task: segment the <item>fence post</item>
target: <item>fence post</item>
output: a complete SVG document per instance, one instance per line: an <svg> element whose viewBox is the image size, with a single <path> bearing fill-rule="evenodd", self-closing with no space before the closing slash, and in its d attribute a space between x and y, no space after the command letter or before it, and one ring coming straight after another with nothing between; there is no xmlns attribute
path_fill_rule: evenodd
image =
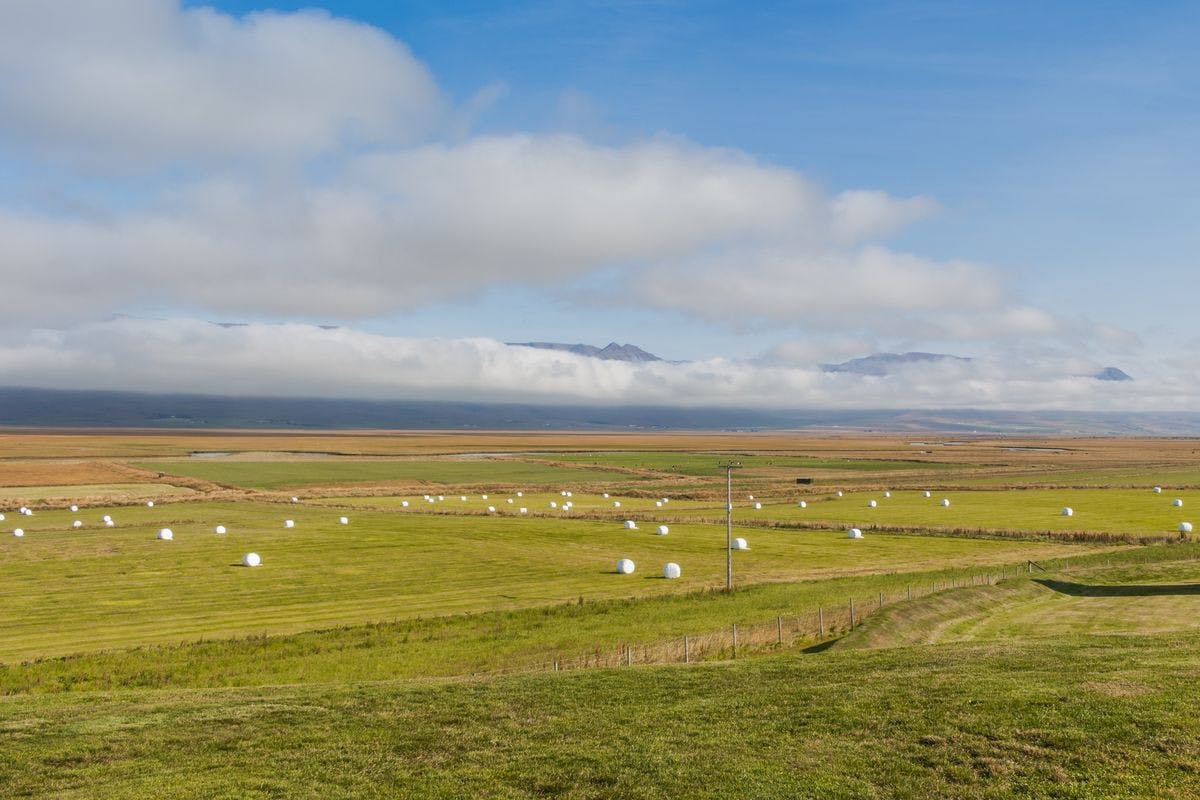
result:
<svg viewBox="0 0 1200 800"><path fill-rule="evenodd" d="M735 622L732 626L732 644L733 658L736 658L737 642L737 626Z"/></svg>
<svg viewBox="0 0 1200 800"><path fill-rule="evenodd" d="M825 626L823 616L823 607L818 607L818 622L819 634L822 639L825 635Z"/></svg>
<svg viewBox="0 0 1200 800"><path fill-rule="evenodd" d="M777 615L777 643L781 646L783 642L782 625L782 617Z"/></svg>
<svg viewBox="0 0 1200 800"><path fill-rule="evenodd" d="M855 623L855 615L854 602L852 597L849 601L850 623L849 627L852 629Z"/></svg>
<svg viewBox="0 0 1200 800"><path fill-rule="evenodd" d="M910 600L912 599L912 589L911 585L908 585L906 590L907 594L907 599Z"/></svg>
<svg viewBox="0 0 1200 800"><path fill-rule="evenodd" d="M685 664L690 663L690 655L689 640L688 635L685 634L683 638L684 646L684 650Z"/></svg>
<svg viewBox="0 0 1200 800"><path fill-rule="evenodd" d="M555 659L554 664L554 671L557 672L559 671L559 661Z"/></svg>
<svg viewBox="0 0 1200 800"><path fill-rule="evenodd" d="M878 608L880 608L881 610L884 600L884 596L882 592L880 592L878 596Z"/></svg>
<svg viewBox="0 0 1200 800"><path fill-rule="evenodd" d="M630 645L627 644L625 648L626 664L627 666L631 666L632 662L631 649Z"/></svg>

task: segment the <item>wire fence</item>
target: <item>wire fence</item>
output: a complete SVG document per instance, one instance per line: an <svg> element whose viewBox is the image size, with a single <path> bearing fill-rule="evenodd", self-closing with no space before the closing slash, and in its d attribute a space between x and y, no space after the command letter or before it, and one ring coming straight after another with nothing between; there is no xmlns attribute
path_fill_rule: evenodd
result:
<svg viewBox="0 0 1200 800"><path fill-rule="evenodd" d="M474 673L478 676L496 676L521 673L627 667L642 665L687 664L709 661L730 660L792 648L813 646L839 638L864 622L869 616L891 605L957 588L994 585L1002 580L1047 570L1034 561L945 578L922 585L909 585L898 591L849 596L842 602L823 605L811 610L777 615L771 619L734 623L723 629L683 634L663 640L609 644L531 664ZM1070 567L1064 560L1053 565L1055 573Z"/></svg>

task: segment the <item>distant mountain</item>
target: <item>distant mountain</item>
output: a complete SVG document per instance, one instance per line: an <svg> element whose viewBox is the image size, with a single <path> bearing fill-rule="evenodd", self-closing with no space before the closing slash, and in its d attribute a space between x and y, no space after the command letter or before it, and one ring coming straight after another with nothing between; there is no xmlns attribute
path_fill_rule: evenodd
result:
<svg viewBox="0 0 1200 800"><path fill-rule="evenodd" d="M606 360L613 360L629 362L651 362L664 360L659 357L631 344L620 344L613 342L602 348L586 344L570 344L543 342L509 342L508 345L570 352L579 355Z"/></svg>
<svg viewBox="0 0 1200 800"><path fill-rule="evenodd" d="M907 352L902 354L890 353L879 353L834 364L821 364L821 369L828 373L849 373L862 375L883 376L888 374L893 368L912 363L950 361L968 362L972 359L945 354L918 352Z"/></svg>
<svg viewBox="0 0 1200 800"><path fill-rule="evenodd" d="M820 365L823 371L829 373L847 373L872 376L887 376L893 369L907 364L949 361L962 362L971 362L971 358L961 357L947 354L920 352L907 352L902 354L890 353L879 353L838 363ZM1134 379L1119 368L1110 366L1090 376L1096 380L1109 381L1129 381Z"/></svg>
<svg viewBox="0 0 1200 800"><path fill-rule="evenodd" d="M1016 434L1183 436L1200 436L1200 413L949 410L849 410L827 409L792 410L592 405L586 406L420 401L370 401L291 398L249 398L100 391L44 390L0 387L0 426L27 427L181 429L243 428L312 430L317 429L604 430L828 430L919 434L937 432L962 436L1005 433Z"/></svg>
<svg viewBox="0 0 1200 800"><path fill-rule="evenodd" d="M1130 381L1134 379L1121 369L1109 366L1091 376L1098 380L1109 381Z"/></svg>

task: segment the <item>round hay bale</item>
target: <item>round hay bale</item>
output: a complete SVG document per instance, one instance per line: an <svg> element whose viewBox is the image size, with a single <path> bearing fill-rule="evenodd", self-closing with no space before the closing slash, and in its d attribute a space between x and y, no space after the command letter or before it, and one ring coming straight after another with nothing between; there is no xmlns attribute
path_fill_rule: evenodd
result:
<svg viewBox="0 0 1200 800"><path fill-rule="evenodd" d="M747 496L749 500L753 501L755 499L753 494L750 494Z"/></svg>
<svg viewBox="0 0 1200 800"><path fill-rule="evenodd" d="M663 504L667 504L669 502L669 498L665 497L664 497L660 499Z"/></svg>
<svg viewBox="0 0 1200 800"><path fill-rule="evenodd" d="M1069 507L1063 507L1060 513L1062 516L1069 517L1073 516L1073 508Z"/></svg>
<svg viewBox="0 0 1200 800"><path fill-rule="evenodd" d="M468 500L467 496L463 495L460 495L460 501L465 502Z"/></svg>
<svg viewBox="0 0 1200 800"><path fill-rule="evenodd" d="M1183 507L1183 500L1178 498L1177 498L1172 501L1172 506L1177 507Z"/></svg>
<svg viewBox="0 0 1200 800"><path fill-rule="evenodd" d="M488 496L489 495L484 494L482 496L481 494L481 499L485 501L489 499Z"/></svg>
<svg viewBox="0 0 1200 800"><path fill-rule="evenodd" d="M945 499L942 499L940 505L943 507L948 507L951 505L951 501L947 498L943 498Z"/></svg>
<svg viewBox="0 0 1200 800"><path fill-rule="evenodd" d="M551 501L548 503L548 507L552 509L557 509L558 505L556 501Z"/></svg>
<svg viewBox="0 0 1200 800"><path fill-rule="evenodd" d="M762 503L760 502L755 502L753 506L755 510L761 510L762 508Z"/></svg>
<svg viewBox="0 0 1200 800"><path fill-rule="evenodd" d="M349 521L348 517L344 516L340 516L342 517L339 517L339 524L344 525L348 525Z"/></svg>
<svg viewBox="0 0 1200 800"><path fill-rule="evenodd" d="M923 493L923 497L929 499L927 498L931 498L931 492L929 491L924 491Z"/></svg>
<svg viewBox="0 0 1200 800"><path fill-rule="evenodd" d="M109 515L104 515L102 518L102 522L108 523L112 521L112 517Z"/></svg>
<svg viewBox="0 0 1200 800"><path fill-rule="evenodd" d="M284 521L284 527L289 529L295 526L294 520L288 519Z"/></svg>
<svg viewBox="0 0 1200 800"><path fill-rule="evenodd" d="M839 490L836 492L836 496L839 498L843 497L843 491Z"/></svg>
<svg viewBox="0 0 1200 800"><path fill-rule="evenodd" d="M1162 487L1160 486L1155 486L1152 491L1156 494L1161 494L1162 492Z"/></svg>
<svg viewBox="0 0 1200 800"><path fill-rule="evenodd" d="M522 491L518 491L516 494L517 497L523 497L523 493Z"/></svg>
<svg viewBox="0 0 1200 800"><path fill-rule="evenodd" d="M623 558L616 563L616 572L620 574L632 574L635 570L635 564L631 559Z"/></svg>
<svg viewBox="0 0 1200 800"><path fill-rule="evenodd" d="M877 501L873 499L872 499L868 501L867 505L869 508L873 508L877 507Z"/></svg>
<svg viewBox="0 0 1200 800"><path fill-rule="evenodd" d="M610 495L607 493L603 493L602 497L605 499L609 499Z"/></svg>
<svg viewBox="0 0 1200 800"><path fill-rule="evenodd" d="M72 527L76 529L80 528L84 525L83 524L81 520L74 520L72 523Z"/></svg>
<svg viewBox="0 0 1200 800"><path fill-rule="evenodd" d="M665 579L672 580L680 578L681 574L680 566L676 563L672 562L668 562L663 569L663 576Z"/></svg>
<svg viewBox="0 0 1200 800"><path fill-rule="evenodd" d="M883 492L883 496L886 500L891 498L891 493L890 491L887 491Z"/></svg>
<svg viewBox="0 0 1200 800"><path fill-rule="evenodd" d="M636 522L632 520L625 520L624 524L624 528L628 530L636 530L637 528Z"/></svg>
<svg viewBox="0 0 1200 800"><path fill-rule="evenodd" d="M106 527L113 527L115 526L115 522L110 519L110 520L106 521L105 523Z"/></svg>
<svg viewBox="0 0 1200 800"><path fill-rule="evenodd" d="M78 512L78 509L79 510L77 505L71 505L68 509L72 512Z"/></svg>
<svg viewBox="0 0 1200 800"><path fill-rule="evenodd" d="M665 536L669 534L669 529L667 525L657 525L656 535Z"/></svg>
<svg viewBox="0 0 1200 800"><path fill-rule="evenodd" d="M748 550L749 548L747 542L745 538L738 537L733 539L732 544L732 550Z"/></svg>
<svg viewBox="0 0 1200 800"><path fill-rule="evenodd" d="M508 503L506 504L512 504L514 503L514 499L512 498L507 498L506 502Z"/></svg>
<svg viewBox="0 0 1200 800"><path fill-rule="evenodd" d="M5 518L4 514L0 513L0 521L3 521Z"/></svg>
<svg viewBox="0 0 1200 800"><path fill-rule="evenodd" d="M1179 532L1184 533L1190 533L1193 531L1193 527L1192 523L1184 521L1180 523L1178 527Z"/></svg>
<svg viewBox="0 0 1200 800"><path fill-rule="evenodd" d="M519 509L519 513L522 514L527 514L529 510L525 507L520 507Z"/></svg>
<svg viewBox="0 0 1200 800"><path fill-rule="evenodd" d="M159 530L157 535L157 539L162 540L166 540L168 541L173 540L173 531L168 528L164 528Z"/></svg>
<svg viewBox="0 0 1200 800"><path fill-rule="evenodd" d="M261 565L261 558L257 553L251 552L245 554L242 559L242 565L246 567L257 567Z"/></svg>
<svg viewBox="0 0 1200 800"><path fill-rule="evenodd" d="M662 508L663 504L661 500L655 502L656 507L658 508Z"/></svg>
<svg viewBox="0 0 1200 800"><path fill-rule="evenodd" d="M802 509L807 508L807 502L803 500L801 500L797 502L797 507Z"/></svg>
<svg viewBox="0 0 1200 800"><path fill-rule="evenodd" d="M861 530L857 528L850 528L848 531L848 538L853 539L863 539L863 534Z"/></svg>
<svg viewBox="0 0 1200 800"><path fill-rule="evenodd" d="M296 496L294 496L290 498L290 502L294 504L299 502L299 498Z"/></svg>
<svg viewBox="0 0 1200 800"><path fill-rule="evenodd" d="M402 508L406 508L409 507L409 501L405 500L403 500L400 504Z"/></svg>
<svg viewBox="0 0 1200 800"><path fill-rule="evenodd" d="M218 525L214 527L214 534L225 534L227 531L226 526L222 525Z"/></svg>
<svg viewBox="0 0 1200 800"><path fill-rule="evenodd" d="M614 508L618 508L622 506L620 501L614 501L613 500L612 505Z"/></svg>
<svg viewBox="0 0 1200 800"><path fill-rule="evenodd" d="M19 538L25 536L23 529L20 528L16 528L12 531L12 535Z"/></svg>
<svg viewBox="0 0 1200 800"><path fill-rule="evenodd" d="M155 504L154 501L151 500L146 502L146 506L149 508L153 508Z"/></svg>
<svg viewBox="0 0 1200 800"><path fill-rule="evenodd" d="M493 506L488 505L490 506L487 507L487 512L490 513L496 513L496 508Z"/></svg>

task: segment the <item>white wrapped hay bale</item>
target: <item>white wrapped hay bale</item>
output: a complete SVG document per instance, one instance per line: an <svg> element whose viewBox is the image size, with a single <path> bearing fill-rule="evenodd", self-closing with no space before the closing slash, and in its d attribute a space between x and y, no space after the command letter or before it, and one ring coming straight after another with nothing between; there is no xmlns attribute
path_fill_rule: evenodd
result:
<svg viewBox="0 0 1200 800"><path fill-rule="evenodd" d="M439 502L443 502L445 499L444 495L439 495L438 494L437 499Z"/></svg>
<svg viewBox="0 0 1200 800"><path fill-rule="evenodd" d="M753 494L748 494L747 496L748 500L749 500L753 501L755 498Z"/></svg>
<svg viewBox="0 0 1200 800"><path fill-rule="evenodd" d="M157 535L157 539L162 540L168 541L173 540L173 531L168 528L164 528L159 530Z"/></svg>
<svg viewBox="0 0 1200 800"><path fill-rule="evenodd" d="M461 502L465 502L469 499L464 495L460 495L460 500Z"/></svg>
<svg viewBox="0 0 1200 800"><path fill-rule="evenodd" d="M482 500L486 501L489 499L488 496L489 495L484 494L480 496Z"/></svg>
<svg viewBox="0 0 1200 800"><path fill-rule="evenodd" d="M214 534L225 534L227 531L226 526L222 525L218 525L214 527Z"/></svg>
<svg viewBox="0 0 1200 800"><path fill-rule="evenodd" d="M0 521L4 521L5 519L5 517L3 513L0 513Z"/></svg>
<svg viewBox="0 0 1200 800"><path fill-rule="evenodd" d="M669 529L667 525L659 525L656 531L656 535L665 536L669 534Z"/></svg>
<svg viewBox="0 0 1200 800"><path fill-rule="evenodd" d="M405 500L403 500L400 504L402 508L408 508L410 504L409 505L409 501Z"/></svg>
<svg viewBox="0 0 1200 800"><path fill-rule="evenodd" d="M843 497L844 495L843 491L839 490L836 492L836 496L839 498Z"/></svg>
<svg viewBox="0 0 1200 800"><path fill-rule="evenodd" d="M1152 491L1156 494L1161 494L1162 492L1162 487L1160 486L1155 486Z"/></svg>
<svg viewBox="0 0 1200 800"><path fill-rule="evenodd" d="M626 520L624 523L624 528L627 530L636 530L637 528L635 521L631 520Z"/></svg>
<svg viewBox="0 0 1200 800"><path fill-rule="evenodd" d="M1061 516L1068 517L1072 517L1074 512L1072 507L1063 507L1060 512Z"/></svg>
<svg viewBox="0 0 1200 800"><path fill-rule="evenodd" d="M78 529L82 527L83 525L82 521L80 520L74 520L72 523L72 528Z"/></svg>
<svg viewBox="0 0 1200 800"><path fill-rule="evenodd" d="M523 493L522 491L518 491L516 494L517 497L523 497Z"/></svg>
<svg viewBox="0 0 1200 800"><path fill-rule="evenodd" d="M488 505L490 506L487 507L487 512L490 513L496 513L496 508L493 506Z"/></svg>
<svg viewBox="0 0 1200 800"><path fill-rule="evenodd" d="M1193 527L1192 523L1184 521L1179 524L1178 529L1180 533L1190 533L1193 531Z"/></svg>
<svg viewBox="0 0 1200 800"><path fill-rule="evenodd" d="M519 509L519 513L522 514L526 514L529 512L528 511L527 507L520 507Z"/></svg>
<svg viewBox="0 0 1200 800"><path fill-rule="evenodd" d="M115 526L115 522L110 519L105 522L105 526L108 527L113 527Z"/></svg>
<svg viewBox="0 0 1200 800"><path fill-rule="evenodd" d="M950 499L946 498L944 498L943 500L942 498L940 505L943 507L948 507L952 504L951 503Z"/></svg>
<svg viewBox="0 0 1200 800"><path fill-rule="evenodd" d="M658 508L662 508L663 504L661 500L655 502L656 507Z"/></svg>
<svg viewBox="0 0 1200 800"><path fill-rule="evenodd" d="M294 520L290 519L284 520L284 527L289 529L294 528L295 524Z"/></svg>
<svg viewBox="0 0 1200 800"><path fill-rule="evenodd" d="M802 509L807 508L807 502L803 500L801 500L797 502L797 507Z"/></svg>
<svg viewBox="0 0 1200 800"><path fill-rule="evenodd" d="M853 539L863 539L863 534L861 530L857 528L850 528L848 531L848 538Z"/></svg>
<svg viewBox="0 0 1200 800"><path fill-rule="evenodd" d="M635 570L635 564L631 559L623 558L616 563L616 572L620 574L632 574Z"/></svg>
<svg viewBox="0 0 1200 800"><path fill-rule="evenodd" d="M78 512L79 509L77 505L72 505L69 507L69 511L74 512ZM1 517L0 517L1 520L3 518Z"/></svg>
<svg viewBox="0 0 1200 800"><path fill-rule="evenodd" d="M609 499L610 496L609 493L603 493L602 497L605 499Z"/></svg>
<svg viewBox="0 0 1200 800"><path fill-rule="evenodd" d="M747 550L749 549L747 541L745 538L739 538L734 538L732 542L732 550Z"/></svg>
<svg viewBox="0 0 1200 800"><path fill-rule="evenodd" d="M348 525L349 521L348 517L344 516L340 516L342 517L339 517L339 524L344 525Z"/></svg>
<svg viewBox="0 0 1200 800"><path fill-rule="evenodd" d="M1172 501L1172 505L1175 507L1183 507L1183 500L1178 498L1177 498Z"/></svg>
<svg viewBox="0 0 1200 800"><path fill-rule="evenodd" d="M112 517L109 515L106 515L102 516L102 522L107 523L113 522L112 521Z"/></svg>
<svg viewBox="0 0 1200 800"><path fill-rule="evenodd" d="M549 508L554 509L558 508L558 505L556 501L551 501L547 504Z"/></svg>
<svg viewBox="0 0 1200 800"><path fill-rule="evenodd" d="M668 562L663 569L663 576L665 579L672 580L680 578L681 574L680 566L674 562Z"/></svg>
<svg viewBox="0 0 1200 800"><path fill-rule="evenodd" d="M929 491L924 491L923 493L923 497L927 499L932 497L931 496L931 492Z"/></svg>
<svg viewBox="0 0 1200 800"><path fill-rule="evenodd" d="M613 500L612 505L614 508L618 508L622 506L620 501L614 501Z"/></svg>
<svg viewBox="0 0 1200 800"><path fill-rule="evenodd" d="M755 502L753 506L755 510L761 510L762 508L762 503L760 502Z"/></svg>
<svg viewBox="0 0 1200 800"><path fill-rule="evenodd" d="M246 567L257 567L261 565L261 558L257 553L251 552L245 554L242 559L242 565Z"/></svg>
<svg viewBox="0 0 1200 800"><path fill-rule="evenodd" d="M153 508L155 504L153 500L151 500L146 502L146 506L149 508Z"/></svg>
<svg viewBox="0 0 1200 800"><path fill-rule="evenodd" d="M298 496L294 496L290 498L290 502L294 504L295 504L300 502Z"/></svg>
<svg viewBox="0 0 1200 800"><path fill-rule="evenodd" d="M12 531L12 535L19 538L25 536L23 529L20 528L16 528Z"/></svg>
<svg viewBox="0 0 1200 800"><path fill-rule="evenodd" d="M664 505L668 503L669 503L669 498L663 497L662 499L661 497L661 501Z"/></svg>
<svg viewBox="0 0 1200 800"><path fill-rule="evenodd" d="M873 499L872 499L868 501L867 505L869 508L873 508L877 507L877 501Z"/></svg>
<svg viewBox="0 0 1200 800"><path fill-rule="evenodd" d="M883 492L883 496L886 500L891 498L891 493L890 491L887 491Z"/></svg>
<svg viewBox="0 0 1200 800"><path fill-rule="evenodd" d="M514 504L514 499L512 498L507 498L506 502L508 503L506 504Z"/></svg>

